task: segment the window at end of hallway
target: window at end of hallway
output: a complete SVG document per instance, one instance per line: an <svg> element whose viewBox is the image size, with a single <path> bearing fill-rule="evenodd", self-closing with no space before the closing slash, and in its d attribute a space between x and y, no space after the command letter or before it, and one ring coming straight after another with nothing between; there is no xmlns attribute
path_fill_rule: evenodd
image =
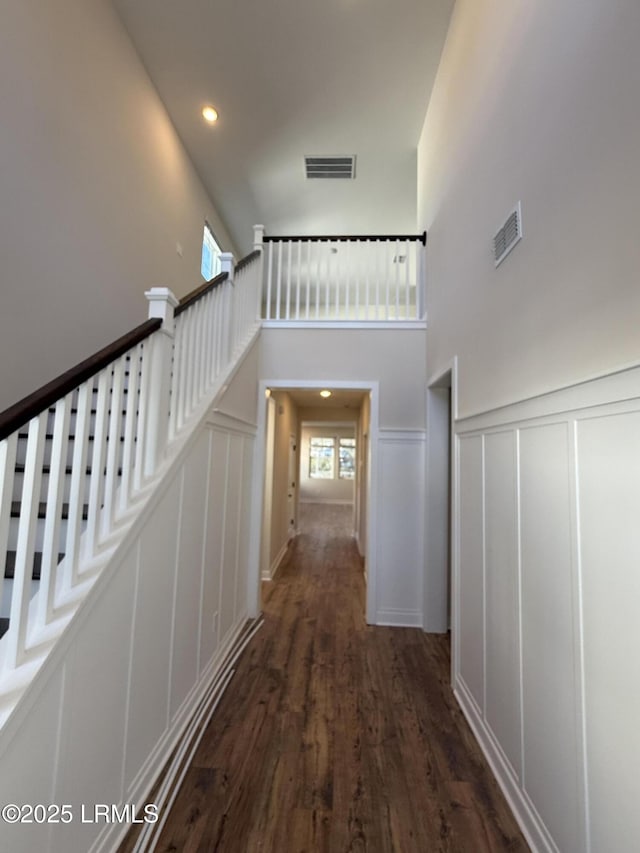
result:
<svg viewBox="0 0 640 853"><path fill-rule="evenodd" d="M356 442L354 438L339 438L339 478L344 479L355 479L355 456Z"/></svg>
<svg viewBox="0 0 640 853"><path fill-rule="evenodd" d="M335 443L333 438L329 437L311 437L309 444L309 477L315 479L334 479L334 474Z"/></svg>
<svg viewBox="0 0 640 853"><path fill-rule="evenodd" d="M205 281L209 281L219 273L221 268L220 263L220 258L221 250L209 225L205 220L203 238L201 264L201 273Z"/></svg>

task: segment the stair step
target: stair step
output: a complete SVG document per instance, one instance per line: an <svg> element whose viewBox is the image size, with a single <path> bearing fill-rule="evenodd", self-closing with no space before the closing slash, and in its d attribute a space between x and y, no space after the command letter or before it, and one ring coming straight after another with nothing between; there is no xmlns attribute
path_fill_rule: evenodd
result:
<svg viewBox="0 0 640 853"><path fill-rule="evenodd" d="M11 505L11 518L19 518L21 513L21 501L13 501ZM40 502L38 505L38 513L37 518L42 519L46 518L46 502ZM63 503L60 519L68 520L69 507L69 503ZM88 516L88 504L84 504L82 516L83 520L87 520Z"/></svg>
<svg viewBox="0 0 640 853"><path fill-rule="evenodd" d="M6 553L5 573L4 574L5 579L13 579L15 575L16 551L11 550ZM42 554L41 552L35 552L33 562L32 580L39 580L41 576ZM58 563L63 559L64 555L63 553L58 553Z"/></svg>

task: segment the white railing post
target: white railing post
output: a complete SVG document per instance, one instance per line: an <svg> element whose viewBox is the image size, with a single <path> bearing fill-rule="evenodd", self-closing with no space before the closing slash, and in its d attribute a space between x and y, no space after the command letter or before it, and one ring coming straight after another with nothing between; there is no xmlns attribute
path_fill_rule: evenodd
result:
<svg viewBox="0 0 640 853"><path fill-rule="evenodd" d="M415 265L416 287L415 303L416 319L421 320L426 319L426 280L427 276L426 261L426 236L421 240L415 241L414 245Z"/></svg>
<svg viewBox="0 0 640 853"><path fill-rule="evenodd" d="M253 245L255 250L263 251L264 236L265 228L263 224L258 224L253 226L254 234L254 241Z"/></svg>
<svg viewBox="0 0 640 853"><path fill-rule="evenodd" d="M223 285L223 299L225 323L225 327L223 331L225 344L223 361L225 365L230 361L235 346L234 305L234 257L232 253L228 252L220 254L221 270L222 273L227 273L227 278Z"/></svg>
<svg viewBox="0 0 640 853"><path fill-rule="evenodd" d="M150 345L150 361L142 368L149 371L149 392L143 417L145 426L144 433L144 477L151 477L155 472L168 442L169 407L172 349L174 334L174 310L179 302L169 288L152 288L144 293L149 303L149 318L160 317L163 321L162 327L147 340Z"/></svg>

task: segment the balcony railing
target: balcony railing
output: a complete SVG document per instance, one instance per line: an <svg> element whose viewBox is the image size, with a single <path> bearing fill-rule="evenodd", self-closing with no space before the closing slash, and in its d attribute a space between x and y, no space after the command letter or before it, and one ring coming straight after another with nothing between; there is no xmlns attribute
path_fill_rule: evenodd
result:
<svg viewBox="0 0 640 853"><path fill-rule="evenodd" d="M265 321L286 322L400 322L424 320L424 251L426 243L426 233L419 235L351 236L264 236L264 270L263 317Z"/></svg>

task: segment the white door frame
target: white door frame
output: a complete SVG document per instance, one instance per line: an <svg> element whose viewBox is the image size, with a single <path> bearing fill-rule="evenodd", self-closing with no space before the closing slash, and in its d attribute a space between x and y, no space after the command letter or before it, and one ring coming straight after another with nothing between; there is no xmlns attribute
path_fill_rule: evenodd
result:
<svg viewBox="0 0 640 853"><path fill-rule="evenodd" d="M444 633L449 629L449 611L451 615L452 638L455 638L455 627L457 623L456 600L457 581L455 569L456 564L457 520L457 455L454 437L454 426L457 415L457 356L427 382L427 415L426 480L427 490L426 513L426 555L424 593L424 628L425 632Z"/></svg>
<svg viewBox="0 0 640 853"><path fill-rule="evenodd" d="M264 379L259 382L258 395L258 419L252 485L251 527L248 562L248 616L256 619L261 609L260 584L261 580L260 565L261 539L266 456L267 389L317 389L328 388L369 391L370 396L370 428L368 477L367 528L366 558L367 562L366 619L368 624L375 624L377 607L376 587L377 569L377 557L376 538L379 414L379 383L375 381L362 382L354 381L338 381L327 378L321 381L293 379Z"/></svg>

